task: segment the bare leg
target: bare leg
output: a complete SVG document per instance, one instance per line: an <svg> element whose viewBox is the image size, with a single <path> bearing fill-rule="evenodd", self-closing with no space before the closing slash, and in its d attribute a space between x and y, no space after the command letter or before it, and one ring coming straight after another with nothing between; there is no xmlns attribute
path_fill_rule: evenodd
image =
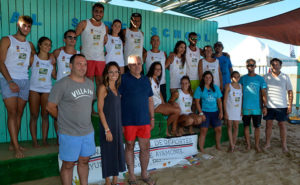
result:
<svg viewBox="0 0 300 185"><path fill-rule="evenodd" d="M221 137L222 133L221 126L217 126L219 127L214 128L215 132L216 147L217 150L221 150L221 143L220 145Z"/></svg>
<svg viewBox="0 0 300 185"><path fill-rule="evenodd" d="M265 149L267 149L271 146L270 143L272 132L273 120L267 120L266 123L265 134L266 138L266 142L264 148Z"/></svg>
<svg viewBox="0 0 300 185"><path fill-rule="evenodd" d="M239 121L233 121L233 137L232 135L233 139L233 146L237 145L236 144L237 139L238 135L239 125Z"/></svg>
<svg viewBox="0 0 300 185"><path fill-rule="evenodd" d="M113 176L113 177L112 181L113 185L116 185L118 182L118 176Z"/></svg>
<svg viewBox="0 0 300 185"><path fill-rule="evenodd" d="M36 148L39 147L37 140L37 122L39 114L40 102L40 98L41 98L39 93L32 91L30 91L29 96L30 115L30 130L32 138L33 146L34 147Z"/></svg>
<svg viewBox="0 0 300 185"><path fill-rule="evenodd" d="M82 157L80 156L78 160L78 164L77 169L80 181L80 184L83 185L88 185L88 181L89 167L88 165L89 157Z"/></svg>
<svg viewBox="0 0 300 185"><path fill-rule="evenodd" d="M199 140L199 144L200 152L204 153L202 152L204 152L204 148L205 140L208 128L202 127L201 126Z"/></svg>
<svg viewBox="0 0 300 185"><path fill-rule="evenodd" d="M178 118L179 127L179 131L178 135L180 136L184 133L183 131L183 127L190 127L191 125L191 128L194 123L194 120L192 116L188 115L180 115L179 120Z"/></svg>
<svg viewBox="0 0 300 185"><path fill-rule="evenodd" d="M250 150L251 148L250 139L249 126L245 126L244 124L244 134L247 146L246 145L246 150Z"/></svg>
<svg viewBox="0 0 300 185"><path fill-rule="evenodd" d="M257 152L261 152L260 146L259 146L260 132L260 128L255 128L254 132L255 138L255 148Z"/></svg>
<svg viewBox="0 0 300 185"><path fill-rule="evenodd" d="M172 124L172 133L176 133L177 128L178 118L180 114L180 108L174 106L170 104L166 103L167 104L160 104L155 110L155 112L163 114L168 116L167 122L167 126L168 126ZM166 132L167 136L171 136L170 135L168 131L168 127Z"/></svg>
<svg viewBox="0 0 300 185"><path fill-rule="evenodd" d="M41 107L42 123L42 135L43 145L46 146L48 145L47 141L49 128L49 115L47 110L46 109L46 105L48 101L48 98L49 94L47 93L43 93L41 97Z"/></svg>
<svg viewBox="0 0 300 185"><path fill-rule="evenodd" d="M149 176L147 173L147 168L149 163L150 153L150 149L149 151L150 145L150 140L148 139L143 138L139 138L140 153L140 157L139 155L141 166L141 175L142 179L146 179L150 177ZM154 182L148 182L147 184L148 184L152 185L156 183Z"/></svg>
<svg viewBox="0 0 300 185"><path fill-rule="evenodd" d="M71 162L63 161L60 174L62 183L62 185L71 185L72 183L73 173L73 169L75 165L75 162Z"/></svg>
<svg viewBox="0 0 300 185"><path fill-rule="evenodd" d="M129 179L133 181L137 180L136 179L135 175L134 174L134 151L135 141L126 141L125 148L125 155L128 171L129 175Z"/></svg>
<svg viewBox="0 0 300 185"><path fill-rule="evenodd" d="M111 185L111 182L110 177L106 177L105 180L105 185Z"/></svg>
<svg viewBox="0 0 300 185"><path fill-rule="evenodd" d="M232 123L233 121L232 120L228 120L227 123L227 130L229 141L230 146L228 147L230 147L230 151L233 152L234 146L233 142L232 129Z"/></svg>
<svg viewBox="0 0 300 185"><path fill-rule="evenodd" d="M288 152L288 150L286 140L286 127L285 122L281 122L277 123L279 124L280 131L280 135L281 139L282 147L283 152Z"/></svg>

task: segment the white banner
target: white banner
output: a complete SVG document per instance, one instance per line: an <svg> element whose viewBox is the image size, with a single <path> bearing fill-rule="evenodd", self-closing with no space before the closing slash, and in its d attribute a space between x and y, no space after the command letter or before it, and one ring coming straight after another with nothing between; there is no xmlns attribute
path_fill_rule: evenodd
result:
<svg viewBox="0 0 300 185"><path fill-rule="evenodd" d="M198 139L197 135L192 135L188 136L185 136L173 138L164 138L154 139L150 140L150 158L148 168L148 170L154 170L173 166L177 164L185 158L189 156L195 155L198 153L197 146L197 141ZM89 183L98 183L103 182L102 175L101 160L101 156L100 147L96 147L96 153L90 158L89 163L89 177L88 179ZM135 166L134 170L137 175L141 172L139 157L140 149L138 143L136 142L134 150L135 158ZM80 184L77 172L77 162L73 172L73 185ZM119 174L119 178L124 179L126 172ZM62 162L58 156L59 164L59 169L61 168Z"/></svg>

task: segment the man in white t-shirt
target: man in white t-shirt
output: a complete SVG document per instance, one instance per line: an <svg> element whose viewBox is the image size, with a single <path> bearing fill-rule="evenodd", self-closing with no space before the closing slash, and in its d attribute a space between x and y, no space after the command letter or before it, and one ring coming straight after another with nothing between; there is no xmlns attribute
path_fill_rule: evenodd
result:
<svg viewBox="0 0 300 185"><path fill-rule="evenodd" d="M283 152L287 152L288 150L286 142L286 128L285 124L287 120L288 114L290 114L292 110L293 95L291 82L289 76L281 72L282 61L274 57L270 62L271 68L271 72L265 75L264 78L267 85L267 115L263 117L266 122L266 143L264 148L267 149L271 146L270 143L272 131L273 120L277 120L280 130L280 134ZM288 96L288 102L286 101Z"/></svg>

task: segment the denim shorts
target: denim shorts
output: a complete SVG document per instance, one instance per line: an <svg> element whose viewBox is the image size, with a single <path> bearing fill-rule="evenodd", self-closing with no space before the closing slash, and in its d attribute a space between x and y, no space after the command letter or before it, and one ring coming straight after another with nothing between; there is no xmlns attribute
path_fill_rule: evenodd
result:
<svg viewBox="0 0 300 185"><path fill-rule="evenodd" d="M77 161L80 156L83 157L88 157L94 154L96 150L94 135L94 132L84 136L72 136L64 134L58 134L59 136L59 156L61 160L69 162L73 162Z"/></svg>
<svg viewBox="0 0 300 185"><path fill-rule="evenodd" d="M13 79L13 81L17 84L19 88L19 92L13 93L15 92L12 92L6 79L4 78L0 78L0 84L2 96L3 99L5 99L13 97L18 97L26 101L28 100L29 95L29 91L30 81L27 79Z"/></svg>
<svg viewBox="0 0 300 185"><path fill-rule="evenodd" d="M221 120L217 117L219 117L219 111L213 112L204 112L203 110L204 116L205 114L206 119L205 121L201 123L200 127L210 128L209 127L210 125L213 129L214 128L221 126Z"/></svg>
<svg viewBox="0 0 300 185"><path fill-rule="evenodd" d="M288 120L287 108L267 108L267 115L262 118L265 120L275 120L279 122L286 121Z"/></svg>

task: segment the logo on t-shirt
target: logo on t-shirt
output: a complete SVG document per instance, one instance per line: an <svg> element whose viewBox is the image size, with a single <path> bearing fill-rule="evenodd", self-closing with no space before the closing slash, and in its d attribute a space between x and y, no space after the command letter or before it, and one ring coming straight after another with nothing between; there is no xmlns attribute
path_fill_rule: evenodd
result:
<svg viewBox="0 0 300 185"><path fill-rule="evenodd" d="M93 97L93 91L89 89L82 88L78 88L80 89L77 89L70 93L72 94L72 95L76 100L83 97Z"/></svg>

